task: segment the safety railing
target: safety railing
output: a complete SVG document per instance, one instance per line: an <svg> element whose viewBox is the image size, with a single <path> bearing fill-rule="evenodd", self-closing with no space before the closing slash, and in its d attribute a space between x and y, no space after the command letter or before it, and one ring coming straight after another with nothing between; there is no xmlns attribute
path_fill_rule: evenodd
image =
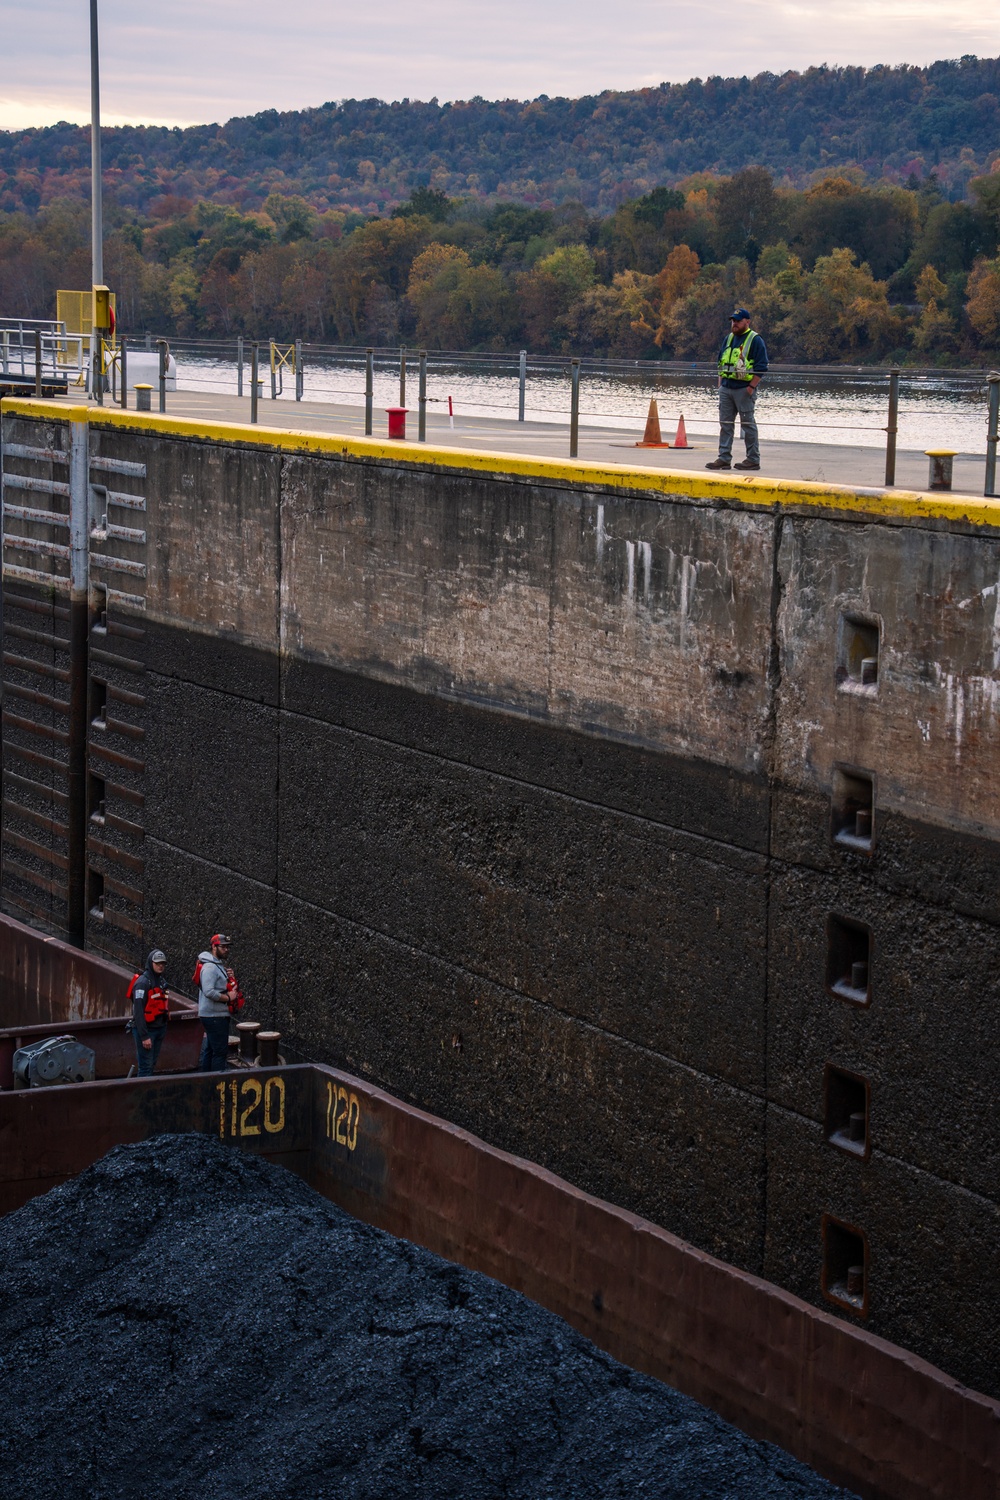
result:
<svg viewBox="0 0 1000 1500"><path fill-rule="evenodd" d="M464 416L568 424L570 457L578 457L582 427L621 423L625 413L608 398L641 387L645 394L684 388L688 424L713 421L715 363L706 361L648 360L542 354L427 350L399 345L366 347L304 341L196 338L157 339L152 333L101 347L93 356L88 337L55 332L61 325L10 319L0 321L0 361L22 378L32 376L34 340L41 335L43 351L56 347L71 383L125 405L129 387L125 372L129 350L171 353L183 364L183 389L229 392L242 397L250 377L250 422L258 422L267 366L273 401L296 399L337 403L364 408L364 432L371 434L377 389L381 403L398 387L398 408L404 410L416 384L418 441L426 441L428 408L447 406L452 427L457 406ZM897 449L907 421L910 447L915 447L916 416L947 433L949 417L956 419L963 435L949 444L956 452L985 452L984 494L996 495L996 457L1000 431L1000 374L963 371L920 371L868 366L811 367L782 364L770 366L756 415L757 425L774 439L847 444L855 437L870 451L883 434L885 486L896 483ZM159 360L150 381L159 386L159 409L165 410L165 376ZM922 449L934 447L934 433L917 433ZM826 399L833 388L844 412ZM927 398L946 393L950 406ZM629 422L641 417L629 401Z"/></svg>
<svg viewBox="0 0 1000 1500"><path fill-rule="evenodd" d="M90 336L66 332L64 324L51 320L0 319L0 386L33 387L40 394L44 390L62 390L75 385L90 390Z"/></svg>

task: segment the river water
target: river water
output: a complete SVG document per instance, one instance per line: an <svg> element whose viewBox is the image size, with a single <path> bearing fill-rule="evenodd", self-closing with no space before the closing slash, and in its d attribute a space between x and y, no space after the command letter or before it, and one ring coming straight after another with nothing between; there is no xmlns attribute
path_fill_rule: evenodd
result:
<svg viewBox="0 0 1000 1500"><path fill-rule="evenodd" d="M776 368L764 382L758 402L758 423L767 439L884 448L889 382L884 374L842 371L822 376L784 374ZM582 427L611 427L641 434L650 399L657 398L664 439L672 439L679 415L684 415L689 434L711 436L717 432L715 382L710 370L685 372L646 365L633 370L582 370L579 417ZM898 445L900 449L952 448L965 454L984 454L986 434L986 389L985 374L905 374L901 379ZM465 428L475 418L516 418L518 401L517 362L448 361L444 356L433 356L428 367L428 411L447 412L450 395L455 416ZM303 363L304 399L364 407L364 353L354 357L306 356ZM525 411L527 421L569 422L570 384L568 369L528 366ZM176 349L179 388L236 394L236 363L216 357ZM399 401L399 358L376 357L373 401L377 412ZM417 359L409 354L406 392L408 409L416 410L418 391ZM294 375L286 371L280 400L294 403ZM270 370L263 368L263 397L270 400ZM249 394L249 365L243 388Z"/></svg>

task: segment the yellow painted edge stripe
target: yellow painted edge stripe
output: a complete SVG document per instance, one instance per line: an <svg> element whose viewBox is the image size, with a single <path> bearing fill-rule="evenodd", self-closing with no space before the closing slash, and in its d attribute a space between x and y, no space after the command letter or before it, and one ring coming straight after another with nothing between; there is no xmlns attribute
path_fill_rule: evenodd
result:
<svg viewBox="0 0 1000 1500"><path fill-rule="evenodd" d="M527 457L491 451L426 446L415 450L411 443L348 437L238 423L225 423L26 398L5 398L3 413L75 422L87 421L96 428L120 428L226 443L247 443L280 451L388 461L424 468L429 466L578 484L587 483L607 488L735 503L760 508L804 506L868 517L902 520L934 519L1000 528L1000 500L918 491L854 487L808 481L754 477L724 479L686 471L637 466L608 468L596 462Z"/></svg>

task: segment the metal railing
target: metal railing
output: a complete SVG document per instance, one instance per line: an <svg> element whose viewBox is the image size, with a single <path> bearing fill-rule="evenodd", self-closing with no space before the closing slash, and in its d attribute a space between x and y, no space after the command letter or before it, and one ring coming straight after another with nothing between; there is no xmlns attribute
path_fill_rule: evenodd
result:
<svg viewBox="0 0 1000 1500"><path fill-rule="evenodd" d="M0 319L0 382L5 385L32 386L40 393L43 388L67 389L69 385L77 385L90 390L91 336L67 332L63 323L52 320Z"/></svg>
<svg viewBox="0 0 1000 1500"><path fill-rule="evenodd" d="M682 377L714 385L714 361L647 360L543 354L426 350L399 345L362 347L321 342L199 338L171 339L173 355L232 365L236 395L242 396L249 365L251 422L258 422L265 360L269 368L271 400L284 396L284 371L294 375L294 400L304 401L308 368L326 371L327 379L311 399L332 400L345 396L351 405L363 405L367 435L373 431L374 377L398 374L400 407L406 407L407 369L418 366L418 441L426 441L427 406L452 400L427 394L429 375L508 375L517 382L516 420L526 422L526 389L531 375L544 377L544 386L551 390L554 376L567 378L565 404L533 407L533 415L569 422L569 456L578 457L581 420L618 419L621 413L584 410L580 400L589 376L604 376L629 384L633 378L645 384ZM868 396L849 422L796 421L760 410L757 425L782 433L822 429L885 434L885 486L895 485L901 382L906 381L912 395L922 379L944 380L983 412L985 431L985 496L997 495L997 447L1000 440L1000 374L957 371L920 372L873 366L808 367L783 365L769 369L766 390L843 383ZM43 385L76 385L102 401L108 392L115 403L127 404L127 350L171 350L151 333L112 344L65 331L65 325L54 320L0 319L0 376L36 385L36 360ZM494 413L501 403L462 397L462 406ZM330 387L329 372L344 372L344 388ZM160 368L159 408L165 411L165 378ZM924 416L944 416L923 406Z"/></svg>

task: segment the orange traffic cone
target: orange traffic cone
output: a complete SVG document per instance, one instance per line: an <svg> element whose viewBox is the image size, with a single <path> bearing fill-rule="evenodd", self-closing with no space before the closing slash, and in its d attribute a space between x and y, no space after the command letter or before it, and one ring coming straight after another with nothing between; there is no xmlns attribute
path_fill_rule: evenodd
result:
<svg viewBox="0 0 1000 1500"><path fill-rule="evenodd" d="M642 441L634 445L639 448L669 448L670 444L662 441L657 402L654 397L650 402L644 434Z"/></svg>
<svg viewBox="0 0 1000 1500"><path fill-rule="evenodd" d="M677 431L674 442L672 446L677 449L688 449L694 447L687 441L685 422L683 414L681 414L679 420Z"/></svg>

